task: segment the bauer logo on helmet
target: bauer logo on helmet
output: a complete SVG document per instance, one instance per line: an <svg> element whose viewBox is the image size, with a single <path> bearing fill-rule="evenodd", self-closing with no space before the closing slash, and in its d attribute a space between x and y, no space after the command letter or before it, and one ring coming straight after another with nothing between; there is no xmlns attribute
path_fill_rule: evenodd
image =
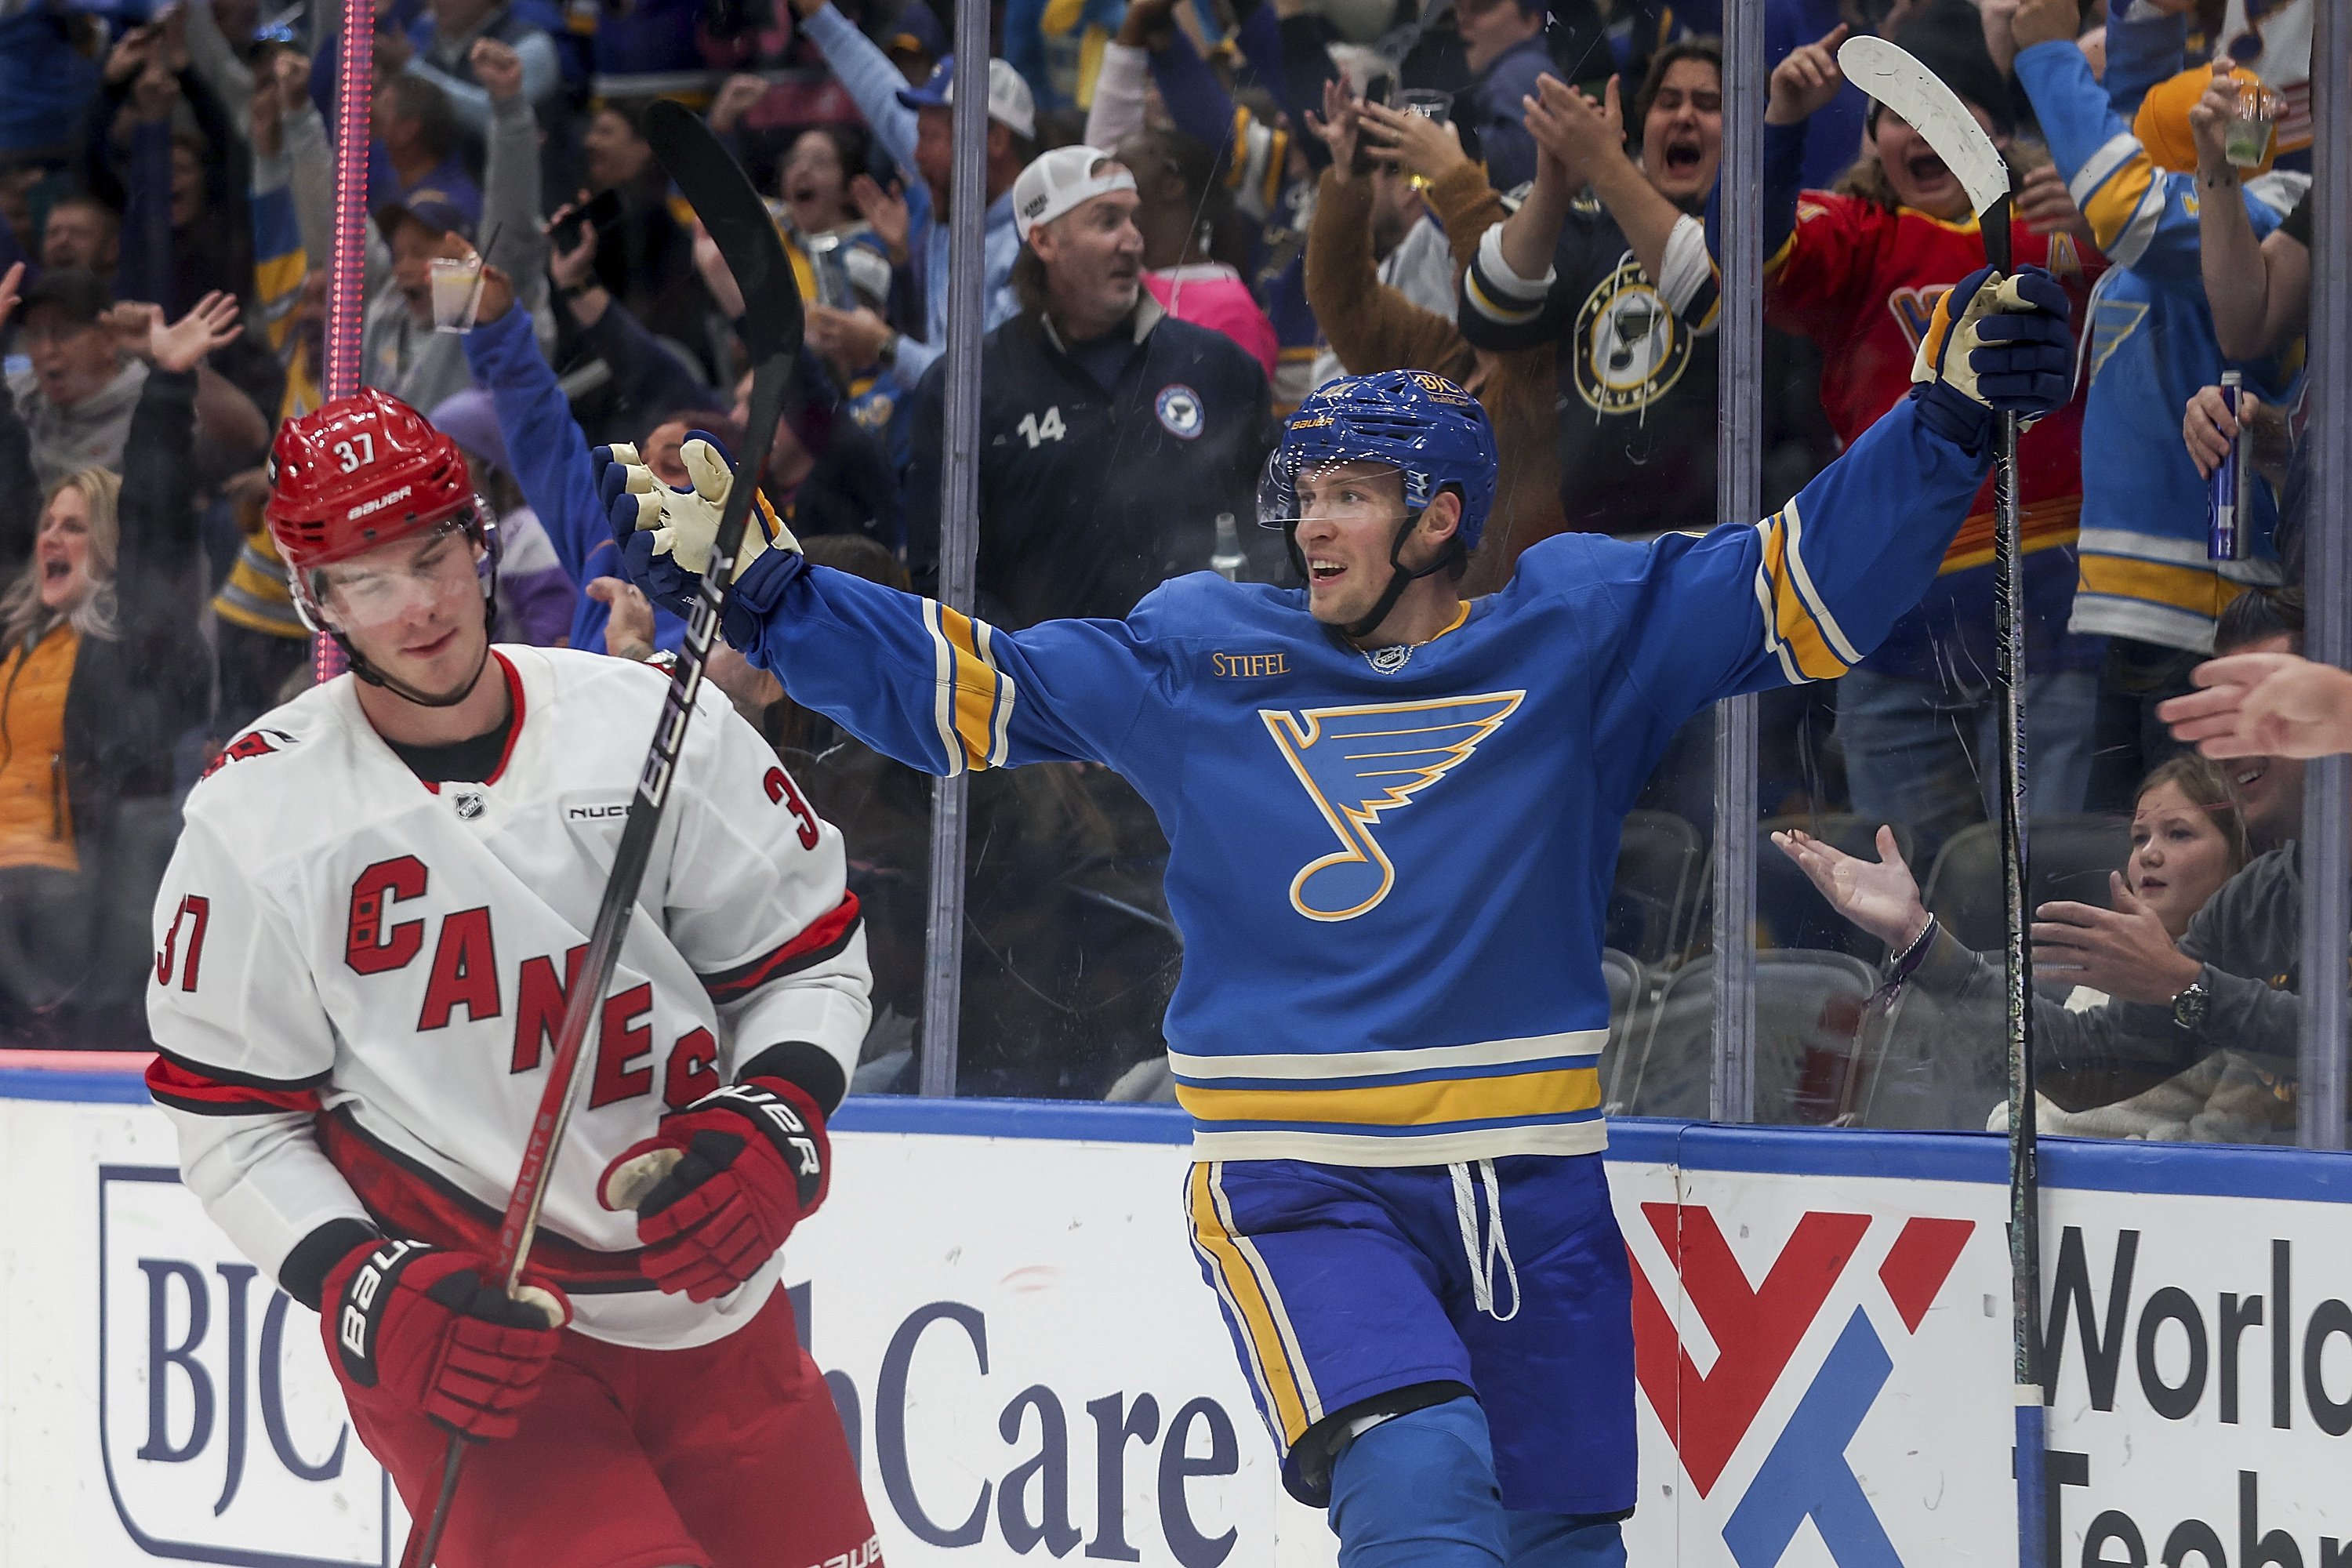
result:
<svg viewBox="0 0 2352 1568"><path fill-rule="evenodd" d="M407 499L413 492L414 486L404 485L400 489L354 506L348 511L347 520L354 520L382 510Z"/></svg>

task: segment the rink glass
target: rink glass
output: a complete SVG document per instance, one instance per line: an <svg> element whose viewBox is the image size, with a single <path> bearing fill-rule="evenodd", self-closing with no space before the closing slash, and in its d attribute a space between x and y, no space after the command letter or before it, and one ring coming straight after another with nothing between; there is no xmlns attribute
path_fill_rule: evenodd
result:
<svg viewBox="0 0 2352 1568"><path fill-rule="evenodd" d="M1760 890L1744 922L1773 971L1830 954L1814 990L1759 976L1759 1116L1768 1121L1979 1129L1998 1098L1999 1015L1939 1007L1908 988L1890 1017L1874 1001L1884 948L1834 916L1765 837L1769 819L1794 823L1875 858L1874 830L1888 824L1928 903L1974 947L1997 945L1999 909L1982 889L1982 748L1967 746L1953 763L1906 770L1958 804L1948 813L1915 800L1857 801L1843 682L1763 694L1755 834L1745 844L1717 845L1709 717L1679 733L1631 808L1607 900L1612 1012L1602 1089L1615 1114L1706 1114L1706 1061L1675 1057L1674 1042L1706 1036L1712 916L1709 869L1718 853L1753 858ZM1069 764L985 773L972 779L961 1093L1165 1098L1160 1020L1181 953L1158 889L1166 851L1148 811L1122 781L1098 768ZM797 713L771 734L803 794L845 837L875 978L875 1019L856 1083L861 1091L912 1090L922 1037L923 913L928 902L931 781L855 745L816 715ZM9 1044L143 1047L143 978L152 973L151 903L184 797L205 755L240 731L200 733L173 792L126 802L110 854L84 877L70 915L97 928L81 946L99 956L89 1026L17 1006ZM1761 438L1766 510L1784 500L1829 456L1830 443L1805 410L1821 367L1809 350L1769 337ZM1623 400L1668 374L1684 345L1637 290L1601 302L1607 331L1584 378L1597 400ZM1643 541L1662 527L1657 498L1686 469L1713 467L1706 444L1659 440L1654 428L1622 439L1650 493L1572 514L1570 525ZM2035 816L2036 858L2069 838L2112 835L2112 858L2083 851L2063 896L2095 899L2124 845L2137 758L2076 811ZM2352 626L2341 578L2343 505L2328 500L2309 540L2312 653ZM1248 577L1268 574L1247 504L1202 504L1199 548L1139 563L1163 575L1207 568L1217 554L1215 513L1234 511ZM2311 427L2352 400L2346 332L2308 331ZM2304 144L2298 108L2257 102L2239 130L2242 158L2273 133L2289 158ZM2324 185L2312 257L2321 300L2344 283L2345 247L2327 246L2333 188ZM2145 647L2100 673L2109 690L2185 677ZM2322 151L2352 149L2352 112L2315 82ZM1948 731L1956 721L1932 698L1895 696L1879 710ZM2307 793L2344 818L2339 763L2310 768ZM2346 883L2337 843L2305 837L2305 857L2324 857ZM2315 932L2340 956L2347 945L2340 908L2333 928ZM1512 531L1511 518L1488 524L1489 552ZM159 686L175 672L142 666L134 679Z"/></svg>

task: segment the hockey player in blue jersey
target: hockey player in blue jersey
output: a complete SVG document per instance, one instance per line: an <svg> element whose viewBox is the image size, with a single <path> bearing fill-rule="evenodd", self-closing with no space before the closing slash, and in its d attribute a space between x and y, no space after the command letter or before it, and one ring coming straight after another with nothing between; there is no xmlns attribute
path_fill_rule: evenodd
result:
<svg viewBox="0 0 2352 1568"><path fill-rule="evenodd" d="M2044 272L2004 281L1979 271L1940 303L1917 360L1918 387L1772 518L1641 544L1568 533L1531 547L1501 593L1465 604L1454 587L1496 485L1494 440L1477 403L1442 376L1409 371L1336 383L1307 398L1269 465L1263 512L1291 535L1307 586L1285 590L1198 574L1162 584L1123 621L1055 621L1006 632L940 605L807 563L787 533L751 541L724 634L801 701L898 760L936 773L1047 761L1096 762L1119 770L1156 809L1171 846L1165 895L1187 942L1183 973L1164 1022L1178 1096L1197 1124L1185 1205L1192 1237L1297 1498L1328 1506L1345 1568L1622 1563L1620 1525L1636 1497L1630 1273L1602 1173L1598 1057L1607 1034L1601 929L1622 816L1677 725L1723 696L1845 671L1927 587L1990 462L1995 408L2041 414L2063 403L2070 367L2065 295ZM707 561L719 497L673 492L621 463L604 476L616 521L642 582L675 603Z"/></svg>

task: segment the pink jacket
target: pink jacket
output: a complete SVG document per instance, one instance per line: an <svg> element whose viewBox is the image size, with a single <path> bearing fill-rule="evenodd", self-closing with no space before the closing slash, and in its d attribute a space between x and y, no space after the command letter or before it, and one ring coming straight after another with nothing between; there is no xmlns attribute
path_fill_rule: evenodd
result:
<svg viewBox="0 0 2352 1568"><path fill-rule="evenodd" d="M1260 363L1271 382L1278 365L1278 342L1275 329L1237 272L1223 264L1199 263L1161 270L1145 270L1142 281L1170 316L1224 333L1248 351Z"/></svg>

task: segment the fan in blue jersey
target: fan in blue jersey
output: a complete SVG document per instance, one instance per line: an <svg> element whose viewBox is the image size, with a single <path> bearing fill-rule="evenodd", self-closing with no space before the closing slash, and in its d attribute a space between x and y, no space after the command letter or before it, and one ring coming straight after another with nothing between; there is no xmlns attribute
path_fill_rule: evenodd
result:
<svg viewBox="0 0 2352 1568"><path fill-rule="evenodd" d="M1994 409L2042 414L2064 402L2071 363L2064 294L2046 272L2003 280L1980 270L1940 303L1915 369L1921 385L1772 518L1641 544L1567 533L1528 548L1502 592L1465 603L1455 584L1494 492L1494 440L1476 402L1444 377L1409 370L1334 384L1303 404L1265 475L1264 518L1287 531L1308 582L1288 590L1198 574L1162 584L1123 621L1051 621L1015 632L805 561L786 532L766 532L730 603L725 635L798 700L896 759L936 773L1047 761L1092 761L1119 770L1157 810L1171 847L1165 892L1187 948L1165 1026L1178 1096L1197 1124L1186 1202L1192 1238L1297 1498L1328 1507L1345 1566L1622 1563L1620 1525L1635 1500L1631 1279L1602 1172L1598 1055L1607 1035L1601 933L1622 818L1677 725L1723 696L1843 673L1927 587L1990 462ZM711 503L614 467L605 487L642 582L670 597L691 586L716 522Z"/></svg>

